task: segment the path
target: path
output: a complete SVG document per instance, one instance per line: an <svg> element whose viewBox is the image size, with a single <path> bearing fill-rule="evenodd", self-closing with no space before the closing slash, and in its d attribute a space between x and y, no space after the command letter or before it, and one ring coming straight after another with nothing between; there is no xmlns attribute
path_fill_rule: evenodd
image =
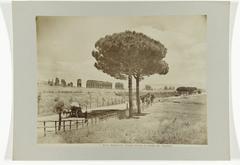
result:
<svg viewBox="0 0 240 165"><path fill-rule="evenodd" d="M119 110L125 110L126 108L126 104L118 104L114 105L100 107L92 108L87 109L87 111L88 113L95 110L109 110L113 109L114 111L114 109ZM38 116L37 120L39 121L54 120L58 120L58 114L53 114L55 115L42 116Z"/></svg>

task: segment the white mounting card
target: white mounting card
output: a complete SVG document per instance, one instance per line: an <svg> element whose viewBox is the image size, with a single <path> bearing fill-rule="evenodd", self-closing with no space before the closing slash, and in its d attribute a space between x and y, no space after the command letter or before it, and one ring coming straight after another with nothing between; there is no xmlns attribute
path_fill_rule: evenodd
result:
<svg viewBox="0 0 240 165"><path fill-rule="evenodd" d="M47 2L43 1L27 2L13 1L14 91L14 119L13 156L14 160L142 160L230 160L229 137L229 24L230 2L183 1L179 2L168 1L156 2Z"/></svg>

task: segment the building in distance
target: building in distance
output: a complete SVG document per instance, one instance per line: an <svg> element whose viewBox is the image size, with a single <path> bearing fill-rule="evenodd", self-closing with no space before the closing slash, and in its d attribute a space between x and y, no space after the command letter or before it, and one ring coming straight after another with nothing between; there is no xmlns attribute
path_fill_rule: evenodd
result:
<svg viewBox="0 0 240 165"><path fill-rule="evenodd" d="M103 81L91 80L87 80L86 84L86 88L99 88L108 89L112 89L112 83L110 82Z"/></svg>

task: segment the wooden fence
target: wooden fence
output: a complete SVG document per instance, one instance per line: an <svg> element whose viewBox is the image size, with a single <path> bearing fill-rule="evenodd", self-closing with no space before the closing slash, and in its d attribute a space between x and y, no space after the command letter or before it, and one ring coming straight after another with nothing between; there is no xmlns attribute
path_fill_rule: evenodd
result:
<svg viewBox="0 0 240 165"><path fill-rule="evenodd" d="M58 134L58 133L67 131L72 130L76 130L82 128L87 127L90 125L94 125L106 120L110 118L117 118L121 115L117 112L112 112L114 113L102 114L94 117L92 116L86 119L85 118L63 119L61 122L61 127L59 130L59 122L58 120L54 120L38 121L38 124L37 129L41 131L41 130L43 131L43 135L46 136L48 132L49 133L53 133ZM151 105L141 104L142 113L146 108L147 108ZM125 111L122 111L122 113L125 113ZM126 111L128 108L127 106L127 108Z"/></svg>
<svg viewBox="0 0 240 165"><path fill-rule="evenodd" d="M119 116L118 113L110 113L108 114L100 115L96 117L91 117L87 119L83 118L73 119L63 119L61 122L61 127L59 130L59 121L55 120L39 121L38 120L38 124L37 129L41 131L41 130L43 131L43 135L46 136L48 132L49 133L53 133L58 134L58 133L67 131L72 130L76 130L82 128L90 126L88 125L93 125L97 124L102 121L104 121L110 118L114 118Z"/></svg>

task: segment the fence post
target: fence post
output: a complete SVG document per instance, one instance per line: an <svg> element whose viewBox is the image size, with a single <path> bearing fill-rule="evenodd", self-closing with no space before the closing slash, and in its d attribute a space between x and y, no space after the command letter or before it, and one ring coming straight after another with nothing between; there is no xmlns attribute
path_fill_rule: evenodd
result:
<svg viewBox="0 0 240 165"><path fill-rule="evenodd" d="M65 119L63 122L63 129L65 133Z"/></svg>
<svg viewBox="0 0 240 165"><path fill-rule="evenodd" d="M78 129L78 120L76 120L76 129Z"/></svg>
<svg viewBox="0 0 240 165"><path fill-rule="evenodd" d="M55 134L57 134L57 121L55 121Z"/></svg>
<svg viewBox="0 0 240 165"><path fill-rule="evenodd" d="M46 122L45 121L43 122L44 126L44 136L46 136Z"/></svg>
<svg viewBox="0 0 240 165"><path fill-rule="evenodd" d="M70 125L69 126L71 131L71 119L70 121Z"/></svg>

